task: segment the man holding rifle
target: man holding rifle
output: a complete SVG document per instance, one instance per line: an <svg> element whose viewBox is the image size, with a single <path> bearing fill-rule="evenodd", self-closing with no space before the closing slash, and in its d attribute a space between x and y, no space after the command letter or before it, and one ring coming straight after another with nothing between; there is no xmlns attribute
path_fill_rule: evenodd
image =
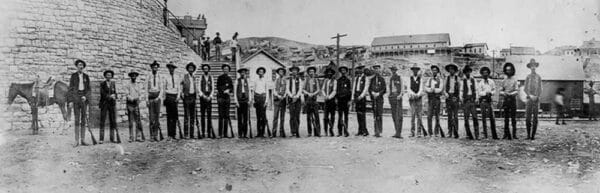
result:
<svg viewBox="0 0 600 193"><path fill-rule="evenodd" d="M251 100L250 95L249 83L247 79L247 75L248 69L246 68L240 68L236 71L240 74L240 78L236 80L234 93L236 101L238 121L237 128L238 126L238 138L248 138L248 133L247 135L248 130L249 116L249 104Z"/></svg>
<svg viewBox="0 0 600 193"><path fill-rule="evenodd" d="M270 80L264 77L266 70L264 67L258 67L256 71L258 78L254 80L252 85L251 90L253 97L254 106L256 110L257 122L256 126L257 128L257 137L264 138L265 130L267 126L266 108L270 100L268 96L270 87L269 84ZM272 137L270 132L267 131L268 137Z"/></svg>
<svg viewBox="0 0 600 193"><path fill-rule="evenodd" d="M160 132L160 121L159 123L160 114L161 100L163 95L162 80L162 76L158 74L159 63L155 61L150 65L151 69L151 73L146 77L147 83L147 103L149 114L150 141L158 141L163 139L158 137L163 135L161 130Z"/></svg>
<svg viewBox="0 0 600 193"><path fill-rule="evenodd" d="M70 102L73 102L75 129L75 138L76 142L74 146L84 145L83 146L89 145L85 141L85 129L87 117L88 101L91 97L91 93L89 76L82 71L86 67L86 63L82 60L77 59L74 64L77 68L77 72L73 73L70 78L69 83L69 90Z"/></svg>

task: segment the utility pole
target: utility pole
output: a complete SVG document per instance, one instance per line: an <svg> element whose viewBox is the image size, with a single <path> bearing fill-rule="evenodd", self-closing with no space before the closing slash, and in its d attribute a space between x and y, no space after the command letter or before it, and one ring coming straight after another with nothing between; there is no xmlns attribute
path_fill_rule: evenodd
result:
<svg viewBox="0 0 600 193"><path fill-rule="evenodd" d="M495 69L495 56L496 50L492 50L492 73L495 77L496 74Z"/></svg>
<svg viewBox="0 0 600 193"><path fill-rule="evenodd" d="M347 36L347 34L341 34L341 36L338 32L337 35L331 38L332 39L336 39L336 49L337 47L336 53L337 57L336 61L336 65L339 65L339 60L340 60L339 56L340 50L340 38L343 37Z"/></svg>

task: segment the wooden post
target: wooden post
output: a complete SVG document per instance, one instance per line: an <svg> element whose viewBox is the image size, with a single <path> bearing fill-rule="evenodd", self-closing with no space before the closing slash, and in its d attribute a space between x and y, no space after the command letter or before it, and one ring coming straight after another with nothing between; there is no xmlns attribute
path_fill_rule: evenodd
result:
<svg viewBox="0 0 600 193"><path fill-rule="evenodd" d="M340 48L339 44L340 42L340 38L343 37L347 36L347 34L342 34L341 36L338 32L337 35L331 38L332 39L336 39L336 49L337 47L336 53L337 57L336 55L336 65L339 65L339 58Z"/></svg>

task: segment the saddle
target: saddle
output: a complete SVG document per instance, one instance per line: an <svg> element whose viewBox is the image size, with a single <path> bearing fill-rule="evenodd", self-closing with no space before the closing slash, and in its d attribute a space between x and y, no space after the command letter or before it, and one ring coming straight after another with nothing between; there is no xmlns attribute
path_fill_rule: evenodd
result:
<svg viewBox="0 0 600 193"><path fill-rule="evenodd" d="M37 98L37 106L42 107L51 104L54 97L54 88L57 81L52 77L51 77L44 83L39 83L39 81L34 81L33 90L33 96Z"/></svg>

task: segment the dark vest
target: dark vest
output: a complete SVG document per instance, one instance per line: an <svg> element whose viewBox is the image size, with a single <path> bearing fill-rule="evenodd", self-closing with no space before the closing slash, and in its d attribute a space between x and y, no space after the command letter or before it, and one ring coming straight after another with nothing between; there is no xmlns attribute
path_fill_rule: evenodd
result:
<svg viewBox="0 0 600 193"><path fill-rule="evenodd" d="M458 82L459 84L458 78L457 76L453 77L455 78L454 93L449 93L450 85L449 86L450 80L450 76L448 76L447 79L447 84L445 85L445 89L446 93L451 94L451 96L458 96L459 94L459 86Z"/></svg>
<svg viewBox="0 0 600 193"><path fill-rule="evenodd" d="M285 79L281 77L277 78L275 84L276 88L275 86L275 91L279 96L283 96L285 93L286 92L285 87Z"/></svg>
<svg viewBox="0 0 600 193"><path fill-rule="evenodd" d="M421 85L421 76L417 77L416 81L411 75L410 82L410 88L414 93L418 92Z"/></svg>
<svg viewBox="0 0 600 193"><path fill-rule="evenodd" d="M325 84L329 83L330 84L326 85L325 93L326 95L330 95L333 91L334 87L336 84L334 84L335 79L326 79L325 82ZM328 81L330 82L327 82Z"/></svg>
<svg viewBox="0 0 600 193"><path fill-rule="evenodd" d="M206 77L206 78L202 76L201 79L201 91L204 95L208 95L212 92L213 88L212 78L210 76Z"/></svg>
<svg viewBox="0 0 600 193"><path fill-rule="evenodd" d="M188 95L191 87L193 87L194 92L192 93L196 93L196 89L195 78L193 78L193 82L190 82L189 79L190 74L186 74L184 77L183 82L183 91L184 95Z"/></svg>
<svg viewBox="0 0 600 193"><path fill-rule="evenodd" d="M365 84L365 76L358 78L357 81L357 87L355 91L355 97L357 97L361 95L364 90L366 82Z"/></svg>
<svg viewBox="0 0 600 193"><path fill-rule="evenodd" d="M243 79L242 78L238 78L237 81L237 86L236 90L237 96L238 101L242 102L246 102L249 101L249 90L248 81L243 81ZM244 93L241 92L243 91Z"/></svg>
<svg viewBox="0 0 600 193"><path fill-rule="evenodd" d="M474 101L476 97L475 85L475 81L472 77L471 79L471 95L468 95L467 88L467 79L463 79L463 99L465 100L470 99Z"/></svg>
<svg viewBox="0 0 600 193"><path fill-rule="evenodd" d="M300 84L300 80L299 77L293 78L293 77L289 79L289 83L288 85L290 92L292 95L296 95L298 92L300 88L299 89ZM295 90L292 90L293 84L295 84Z"/></svg>

